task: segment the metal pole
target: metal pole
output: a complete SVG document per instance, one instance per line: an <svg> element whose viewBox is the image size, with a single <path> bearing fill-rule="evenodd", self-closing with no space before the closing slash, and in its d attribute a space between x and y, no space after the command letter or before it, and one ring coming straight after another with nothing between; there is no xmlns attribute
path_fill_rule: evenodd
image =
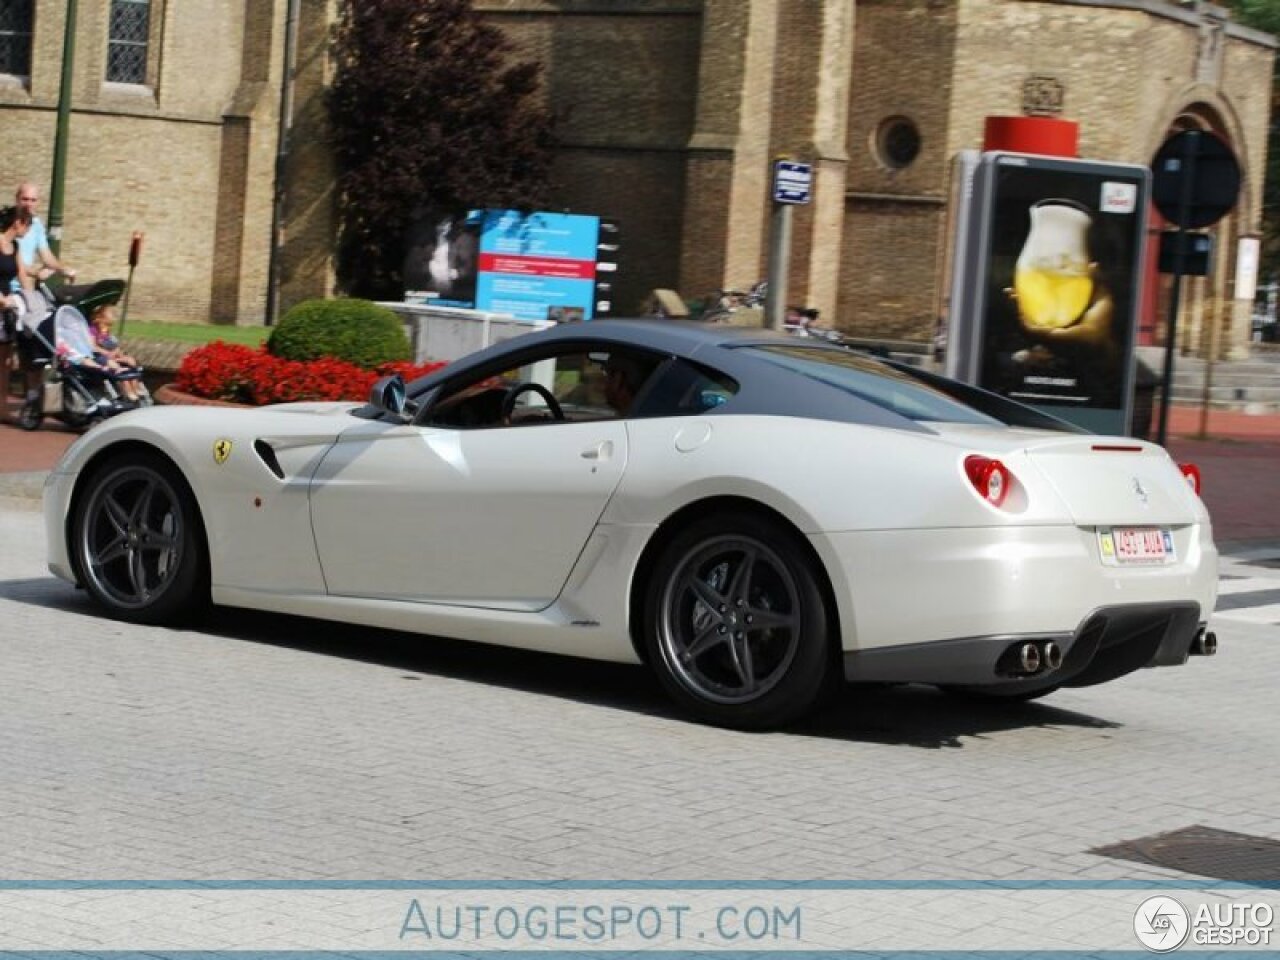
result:
<svg viewBox="0 0 1280 960"><path fill-rule="evenodd" d="M280 111L274 177L265 320L265 325L273 326L278 318L282 260L283 228L286 195L285 184L290 145L294 95L294 77L298 31L299 0L289 0L287 5L280 99Z"/></svg>
<svg viewBox="0 0 1280 960"><path fill-rule="evenodd" d="M769 257L765 313L766 327L781 331L784 326L786 306L789 262L791 243L793 204L785 203L775 203Z"/></svg>
<svg viewBox="0 0 1280 960"><path fill-rule="evenodd" d="M119 321L119 336L123 338L128 311L129 302L135 270L140 260L140 256L144 235L141 231L135 231L132 236L127 261L130 266L124 294L121 315Z"/></svg>
<svg viewBox="0 0 1280 960"><path fill-rule="evenodd" d="M1220 332L1222 317L1222 298L1215 298L1214 307L1210 315L1210 325L1208 333L1209 346L1206 352L1198 439L1203 440L1208 439L1208 422L1213 380L1214 365L1220 345Z"/></svg>
<svg viewBox="0 0 1280 960"><path fill-rule="evenodd" d="M1189 131L1192 135L1185 138L1179 207L1179 227L1176 233L1176 245L1174 255L1173 285L1168 322L1168 330L1164 368L1164 378L1157 441L1162 447L1166 444L1169 409L1171 404L1177 320L1180 303L1181 285L1185 267L1185 252L1186 232L1183 226L1189 218L1194 180L1197 146L1200 134L1195 131Z"/></svg>
<svg viewBox="0 0 1280 960"><path fill-rule="evenodd" d="M119 336L123 337L127 318L130 294L134 275L135 268L132 264L129 269L126 286L124 294L118 332Z"/></svg>
<svg viewBox="0 0 1280 960"><path fill-rule="evenodd" d="M48 222L48 237L50 249L56 256L60 255L63 219L63 201L69 133L69 122L71 106L77 11L77 0L67 0L60 91L58 100L53 162L49 195Z"/></svg>

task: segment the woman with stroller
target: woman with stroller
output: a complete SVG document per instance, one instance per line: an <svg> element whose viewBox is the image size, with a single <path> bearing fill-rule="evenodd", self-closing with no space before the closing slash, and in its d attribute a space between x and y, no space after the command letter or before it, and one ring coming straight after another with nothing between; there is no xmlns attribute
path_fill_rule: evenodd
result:
<svg viewBox="0 0 1280 960"><path fill-rule="evenodd" d="M10 382L10 372L15 343L26 368L28 359L23 354L25 341L19 337L17 331L19 311L26 308L20 293L9 292L25 284L26 274L21 258L18 254L17 241L26 234L31 222L18 207L8 206L0 209L0 418L7 410Z"/></svg>

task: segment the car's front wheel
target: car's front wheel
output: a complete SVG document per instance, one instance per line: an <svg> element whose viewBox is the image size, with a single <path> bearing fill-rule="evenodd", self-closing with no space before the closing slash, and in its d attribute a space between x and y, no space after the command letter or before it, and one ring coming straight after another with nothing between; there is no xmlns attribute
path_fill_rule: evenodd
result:
<svg viewBox="0 0 1280 960"><path fill-rule="evenodd" d="M676 535L661 552L646 594L644 637L649 659L665 689L693 715L712 724L756 730L784 724L813 710L825 691L832 667L828 610L815 566L798 535L777 521L751 514L725 514L698 521Z"/></svg>
<svg viewBox="0 0 1280 960"><path fill-rule="evenodd" d="M113 459L93 472L78 499L72 527L72 552L78 577L93 598L118 618L140 623L169 623L202 607L208 596L207 566L200 517L187 484L175 468L156 454L131 454Z"/></svg>

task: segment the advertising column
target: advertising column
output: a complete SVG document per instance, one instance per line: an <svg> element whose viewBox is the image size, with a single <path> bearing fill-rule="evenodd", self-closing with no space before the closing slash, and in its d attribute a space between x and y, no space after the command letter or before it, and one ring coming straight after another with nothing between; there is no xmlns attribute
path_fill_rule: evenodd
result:
<svg viewBox="0 0 1280 960"><path fill-rule="evenodd" d="M961 378L1099 433L1123 434L1128 430L1132 392L1133 354L1139 298L1149 175L1145 167L989 152L979 162L973 196L974 210L962 281L969 289L969 313L954 346L965 352L957 367Z"/></svg>

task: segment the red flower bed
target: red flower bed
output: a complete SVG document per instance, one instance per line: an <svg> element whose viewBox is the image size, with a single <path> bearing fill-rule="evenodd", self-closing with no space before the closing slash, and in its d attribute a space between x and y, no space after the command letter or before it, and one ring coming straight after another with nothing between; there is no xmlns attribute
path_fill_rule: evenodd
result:
<svg viewBox="0 0 1280 960"><path fill-rule="evenodd" d="M336 401L343 400L364 401L378 377L399 372L407 381L444 366L443 361L417 365L407 362L390 363L376 370L367 370L341 360L329 358L306 362L281 359L267 352L265 346L258 349L216 341L190 351L184 358L175 377L174 385L178 390L202 397L257 405L308 400Z"/></svg>

